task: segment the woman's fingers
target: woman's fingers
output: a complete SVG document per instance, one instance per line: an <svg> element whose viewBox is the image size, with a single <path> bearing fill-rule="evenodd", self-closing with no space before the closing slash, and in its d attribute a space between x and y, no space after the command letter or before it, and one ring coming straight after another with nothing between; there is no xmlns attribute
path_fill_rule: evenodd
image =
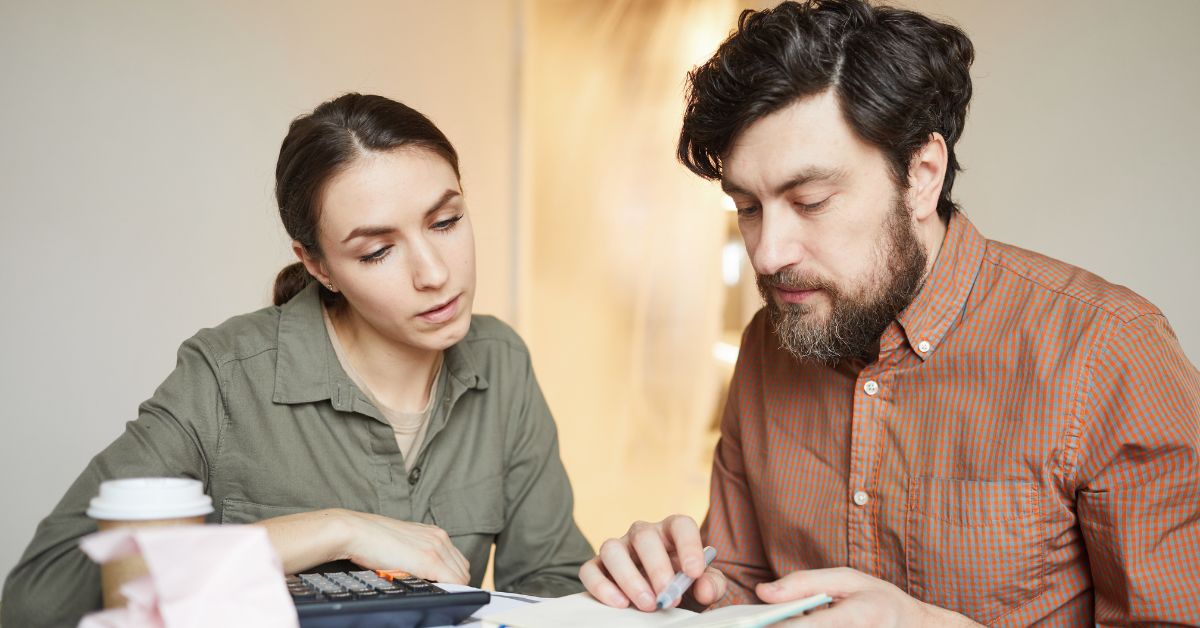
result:
<svg viewBox="0 0 1200 628"><path fill-rule="evenodd" d="M383 516L364 513L355 513L360 523L355 542L355 551L351 556L352 560L368 568L405 571L422 578L442 582L466 584L470 577L469 562L453 544L445 531L435 526L398 520Z"/></svg>
<svg viewBox="0 0 1200 628"><path fill-rule="evenodd" d="M450 571L450 579L439 581L466 584L469 580L470 573L469 568L469 562L452 543L448 534L443 530L435 526L426 526L437 548L439 557Z"/></svg>

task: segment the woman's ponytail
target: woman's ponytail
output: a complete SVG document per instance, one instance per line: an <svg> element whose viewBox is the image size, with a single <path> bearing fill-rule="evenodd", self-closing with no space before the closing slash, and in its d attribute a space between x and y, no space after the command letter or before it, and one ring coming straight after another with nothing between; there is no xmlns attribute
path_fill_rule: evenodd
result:
<svg viewBox="0 0 1200 628"><path fill-rule="evenodd" d="M276 306L282 305L291 299L305 288L313 279L302 263L297 262L284 267L277 275L274 283L273 294L273 301Z"/></svg>

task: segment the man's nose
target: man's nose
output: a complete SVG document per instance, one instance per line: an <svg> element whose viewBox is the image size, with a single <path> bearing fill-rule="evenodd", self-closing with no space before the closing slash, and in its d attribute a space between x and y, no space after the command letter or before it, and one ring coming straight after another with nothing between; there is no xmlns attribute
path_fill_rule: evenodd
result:
<svg viewBox="0 0 1200 628"><path fill-rule="evenodd" d="M804 259L806 252L804 239L807 235L805 227L800 219L790 207L784 208L775 204L771 206L764 206L756 245L751 252L751 260L756 272L763 275L771 275L785 268L799 265Z"/></svg>

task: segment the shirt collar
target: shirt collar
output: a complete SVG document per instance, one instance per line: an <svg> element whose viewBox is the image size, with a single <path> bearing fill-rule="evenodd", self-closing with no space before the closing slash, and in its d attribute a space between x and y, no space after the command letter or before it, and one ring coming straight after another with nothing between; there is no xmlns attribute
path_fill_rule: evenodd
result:
<svg viewBox="0 0 1200 628"><path fill-rule="evenodd" d="M349 411L354 407L355 387L341 366L325 328L317 283L312 283L281 307L277 336L278 352L273 402L290 404L308 403L329 399L336 409ZM445 351L445 365L452 377L465 388L487 389L488 383L478 372L479 358L468 343L460 342Z"/></svg>
<svg viewBox="0 0 1200 628"><path fill-rule="evenodd" d="M947 231L936 261L922 288L912 303L896 317L900 327L893 332L894 325L881 337L881 351L893 349L906 341L914 352L924 361L935 353L946 335L960 317L977 278L985 252L987 242L961 211L955 211L951 216Z"/></svg>

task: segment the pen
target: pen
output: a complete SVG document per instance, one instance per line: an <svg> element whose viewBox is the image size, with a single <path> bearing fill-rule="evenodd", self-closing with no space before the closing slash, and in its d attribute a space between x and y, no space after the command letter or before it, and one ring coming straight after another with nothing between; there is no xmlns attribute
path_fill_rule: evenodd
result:
<svg viewBox="0 0 1200 628"><path fill-rule="evenodd" d="M694 580L682 571L677 572L665 589L656 597L656 609L662 609L669 606L682 596L685 591L693 584ZM706 546L703 551L706 567L712 563L716 556L716 552L715 548L711 546Z"/></svg>

